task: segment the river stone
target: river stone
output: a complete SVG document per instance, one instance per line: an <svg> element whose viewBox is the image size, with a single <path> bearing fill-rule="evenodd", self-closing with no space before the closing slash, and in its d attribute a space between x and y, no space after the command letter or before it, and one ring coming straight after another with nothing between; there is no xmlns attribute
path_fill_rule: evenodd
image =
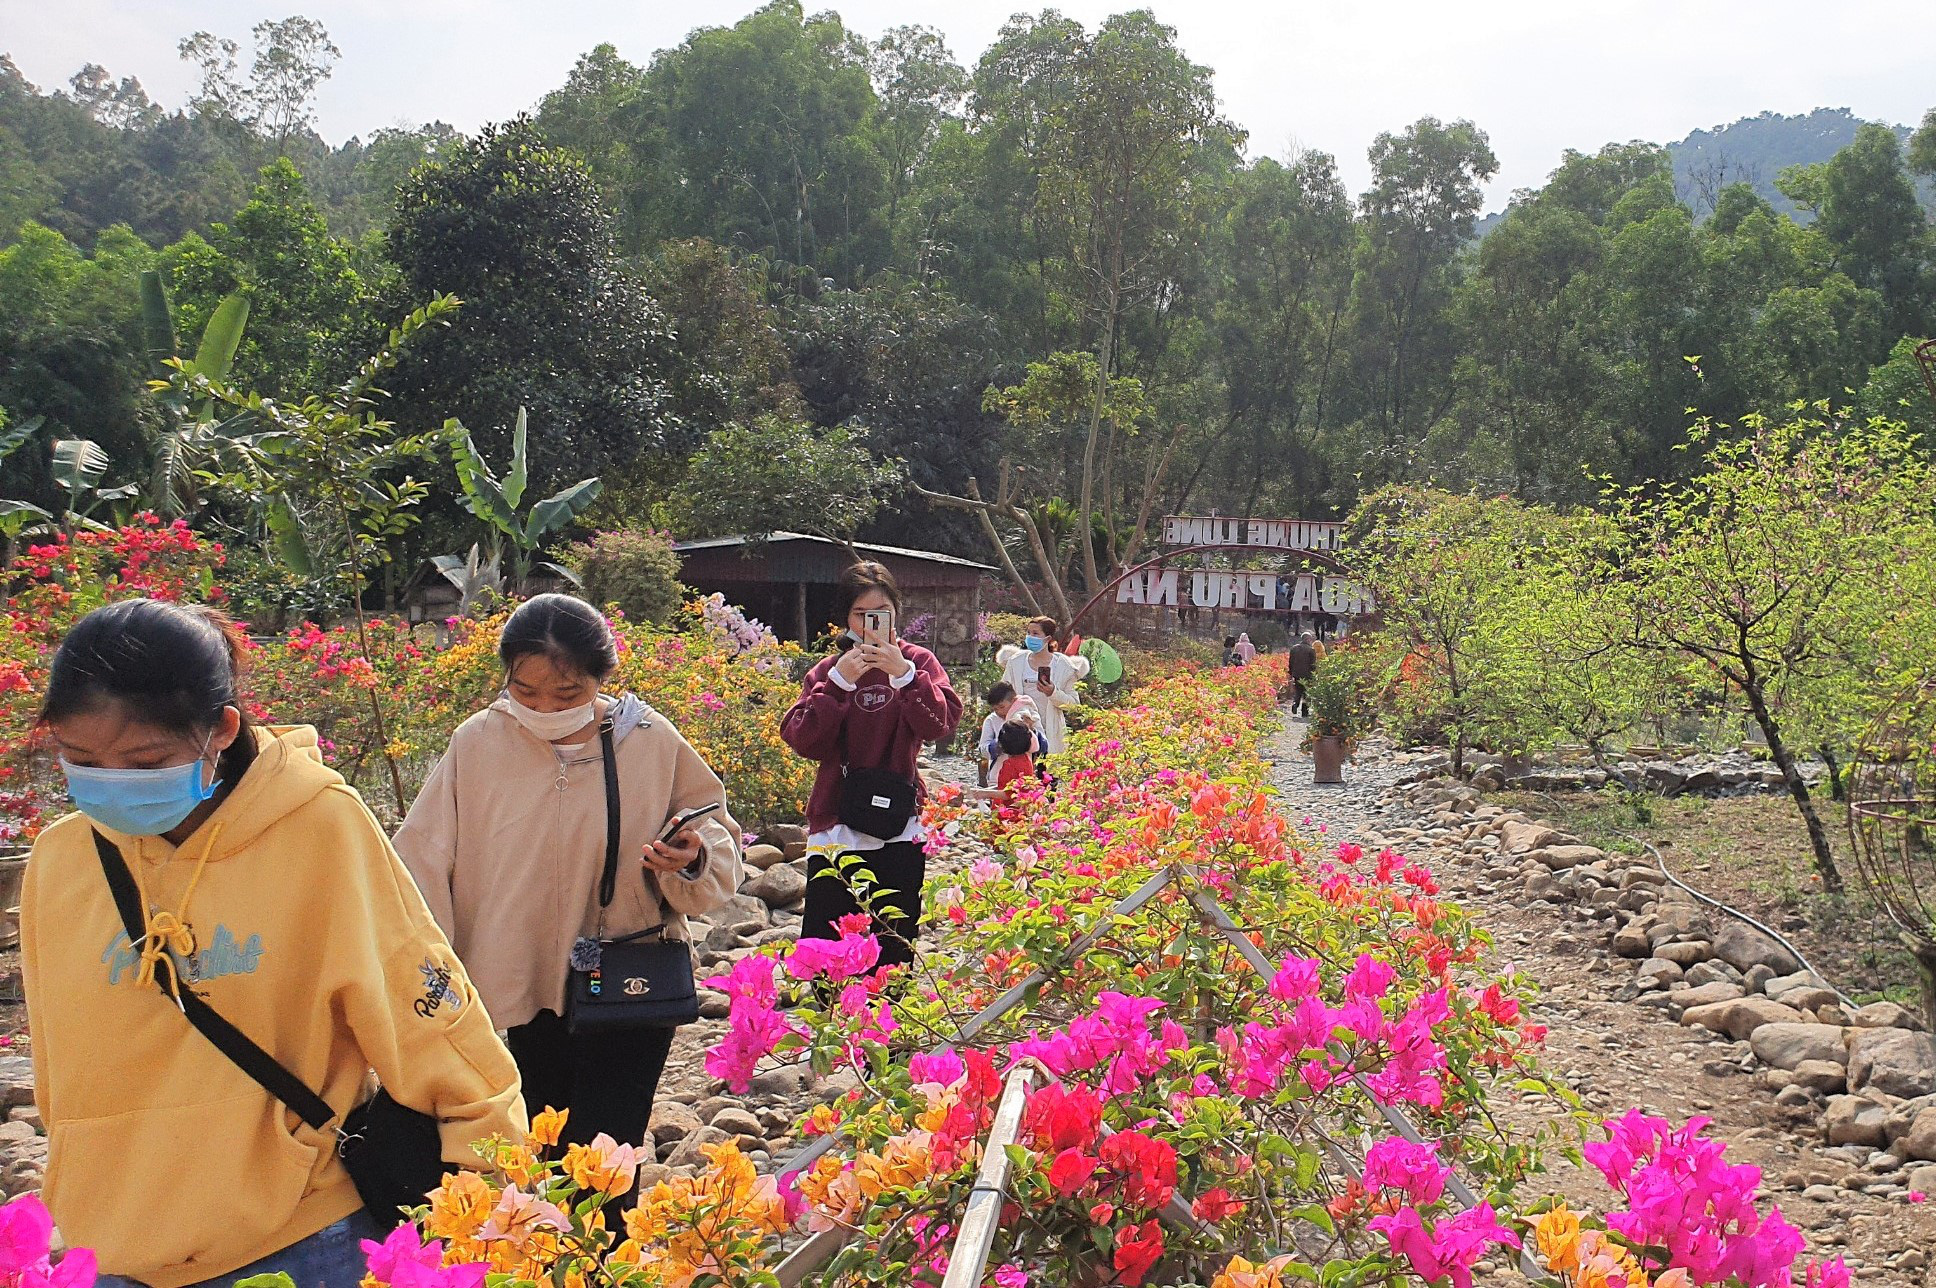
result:
<svg viewBox="0 0 1936 1288"><path fill-rule="evenodd" d="M1766 965L1778 976L1801 970L1801 964L1790 951L1771 938L1739 921L1728 920L1715 935L1712 942L1715 956L1745 973L1755 965Z"/></svg>
<svg viewBox="0 0 1936 1288"><path fill-rule="evenodd" d="M1936 1161L1936 1108L1926 1108L1917 1115L1908 1132L1898 1138L1896 1144L1912 1159Z"/></svg>
<svg viewBox="0 0 1936 1288"><path fill-rule="evenodd" d="M768 868L745 887L745 892L761 900L770 907L782 909L804 896L808 882L806 874L799 868L791 864L782 863Z"/></svg>
<svg viewBox="0 0 1936 1288"><path fill-rule="evenodd" d="M1544 847L1558 835L1552 827L1540 823L1509 821L1501 825L1500 834L1502 848L1512 854L1522 854Z"/></svg>
<svg viewBox="0 0 1936 1288"><path fill-rule="evenodd" d="M1732 1001L1745 995L1740 986L1724 981L1719 981L1688 989L1671 995L1669 1009L1674 1018L1684 1018L1687 1011L1706 1006Z"/></svg>
<svg viewBox="0 0 1936 1288"><path fill-rule="evenodd" d="M1894 1002L1880 1001L1860 1007L1851 1013L1850 1018L1853 1025L1860 1028L1895 1028L1918 1031L1925 1029L1922 1020L1908 1009Z"/></svg>
<svg viewBox="0 0 1936 1288"><path fill-rule="evenodd" d="M1936 1091L1936 1040L1929 1035L1901 1028L1852 1029L1848 1036L1850 1088L1854 1090L1872 1089L1892 1096L1911 1098Z"/></svg>
<svg viewBox="0 0 1936 1288"><path fill-rule="evenodd" d="M805 855L808 847L809 835L805 827L797 824L776 824L767 828L762 836L765 840L781 848L789 861L796 861Z"/></svg>
<svg viewBox="0 0 1936 1288"><path fill-rule="evenodd" d="M1725 1034L1738 1041L1748 1039L1758 1028L1775 1023L1800 1023L1803 1019L1799 1012L1764 997L1746 996L1734 1000L1690 1008L1683 1012L1681 1024L1694 1025Z"/></svg>
<svg viewBox="0 0 1936 1288"><path fill-rule="evenodd" d="M1825 986L1824 981L1811 972L1804 970L1778 976L1768 981L1764 988L1764 993L1780 1001L1786 993L1805 988L1820 988Z"/></svg>
<svg viewBox="0 0 1936 1288"><path fill-rule="evenodd" d="M1612 947L1615 955L1626 958L1644 958L1649 956L1650 944L1647 932L1634 926L1627 926L1614 935Z"/></svg>
<svg viewBox="0 0 1936 1288"><path fill-rule="evenodd" d="M1846 1086L1846 1071L1839 1061L1810 1059L1801 1061L1792 1071L1790 1085L1825 1094L1838 1094L1844 1091ZM1768 1026L1754 1036L1759 1037L1761 1033L1778 1026Z"/></svg>
<svg viewBox="0 0 1936 1288"><path fill-rule="evenodd" d="M1790 989L1775 999L1813 1016L1820 1008L1836 1006L1837 996L1832 990L1823 988Z"/></svg>
<svg viewBox="0 0 1936 1288"><path fill-rule="evenodd" d="M732 1139L728 1133L712 1126L701 1126L685 1136L663 1161L671 1168L691 1167L706 1162L703 1147L707 1145L722 1144Z"/></svg>
<svg viewBox="0 0 1936 1288"><path fill-rule="evenodd" d="M734 1105L719 1110L711 1119L710 1126L733 1136L752 1136L764 1140L765 1130L759 1119L752 1113L741 1107Z"/></svg>
<svg viewBox="0 0 1936 1288"><path fill-rule="evenodd" d="M1776 976L1776 971L1764 964L1757 964L1744 971L1744 983L1750 992L1764 993L1767 982Z"/></svg>
<svg viewBox="0 0 1936 1288"><path fill-rule="evenodd" d="M1708 958L1711 950L1709 944L1703 941L1662 944L1654 949L1654 956L1673 962L1685 969L1700 963Z"/></svg>
<svg viewBox="0 0 1936 1288"><path fill-rule="evenodd" d="M1671 961L1656 957L1642 962L1637 973L1637 981L1644 986L1666 987L1681 980L1683 973L1682 967Z"/></svg>
<svg viewBox="0 0 1936 1288"><path fill-rule="evenodd" d="M747 847L744 854L746 864L755 869L763 871L786 861L786 856L783 850L776 845L763 843Z"/></svg>
<svg viewBox="0 0 1936 1288"><path fill-rule="evenodd" d="M1726 962L1718 960L1706 960L1687 970L1686 977L1690 985L1697 987L1716 982L1726 982L1739 988L1745 993L1748 989L1745 979L1740 972Z"/></svg>
<svg viewBox="0 0 1936 1288"><path fill-rule="evenodd" d="M1564 897L1562 888L1557 880L1549 873L1541 871L1535 873L1527 878L1524 885L1524 893L1528 899L1542 900L1550 902L1558 902Z"/></svg>
<svg viewBox="0 0 1936 1288"><path fill-rule="evenodd" d="M1560 871L1591 863L1605 858L1604 852L1596 847L1581 845L1562 845L1547 845L1531 852L1530 857L1536 859L1553 871Z"/></svg>
<svg viewBox="0 0 1936 1288"><path fill-rule="evenodd" d="M705 1125L693 1107L675 1102L660 1101L654 1104L651 1116L649 1130L656 1144L663 1145L680 1140Z"/></svg>
<svg viewBox="0 0 1936 1288"><path fill-rule="evenodd" d="M1853 1145L1880 1146L1885 1143L1884 1126L1888 1113L1885 1107L1863 1097L1854 1095L1830 1096L1824 1121L1830 1146Z"/></svg>
<svg viewBox="0 0 1936 1288"><path fill-rule="evenodd" d="M31 1058L19 1056L0 1057L0 1106L10 1108L15 1106L33 1104L35 1100L34 1072Z"/></svg>
<svg viewBox="0 0 1936 1288"><path fill-rule="evenodd" d="M1841 1067L1848 1061L1843 1028L1803 1022L1797 1023L1780 1022L1763 1025L1751 1035L1750 1044L1755 1056L1766 1064L1779 1069L1795 1070L1805 1061L1829 1061Z"/></svg>

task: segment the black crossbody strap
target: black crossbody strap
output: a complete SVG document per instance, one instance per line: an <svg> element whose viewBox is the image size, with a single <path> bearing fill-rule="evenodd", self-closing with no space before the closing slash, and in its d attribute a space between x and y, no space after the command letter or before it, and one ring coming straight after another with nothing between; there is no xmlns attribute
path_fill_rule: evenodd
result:
<svg viewBox="0 0 1936 1288"><path fill-rule="evenodd" d="M323 1130L336 1116L326 1102L208 1004L178 977L173 993L157 974L157 984L163 997L176 1003L190 1023L220 1052L314 1130ZM93 832L95 845L113 898L134 950L138 952L145 937L146 917L135 882L119 849L98 831Z"/></svg>
<svg viewBox="0 0 1936 1288"><path fill-rule="evenodd" d="M600 732L606 800L607 828L606 851L599 889L599 904L601 912L610 905L615 895L620 839L620 806L618 773L616 764L613 719L608 715L601 725Z"/></svg>

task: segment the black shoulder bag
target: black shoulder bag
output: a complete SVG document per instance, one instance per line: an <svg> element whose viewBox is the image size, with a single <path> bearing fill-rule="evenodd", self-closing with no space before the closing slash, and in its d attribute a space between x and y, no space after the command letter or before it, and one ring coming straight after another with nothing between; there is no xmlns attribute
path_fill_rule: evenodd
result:
<svg viewBox="0 0 1936 1288"><path fill-rule="evenodd" d="M371 1217L387 1231L402 1223L402 1209L422 1204L427 1194L441 1185L446 1170L437 1119L402 1105L381 1088L372 1099L348 1113L335 1133L340 1157ZM220 1014L179 978L172 993L158 974L156 982L163 997L177 1004L189 1023L233 1063L316 1132L327 1132L336 1115L327 1102ZM93 838L108 884L131 944L138 947L146 935L146 918L134 880L119 849L96 830Z"/></svg>
<svg viewBox="0 0 1936 1288"><path fill-rule="evenodd" d="M620 842L620 800L612 720L608 717L600 729L607 808L607 843L599 890L599 920L595 936L576 940L571 953L566 1022L573 1034L675 1028L699 1019L699 1006L690 948L685 942L664 938L664 923L615 939L604 938L605 914L615 896Z"/></svg>

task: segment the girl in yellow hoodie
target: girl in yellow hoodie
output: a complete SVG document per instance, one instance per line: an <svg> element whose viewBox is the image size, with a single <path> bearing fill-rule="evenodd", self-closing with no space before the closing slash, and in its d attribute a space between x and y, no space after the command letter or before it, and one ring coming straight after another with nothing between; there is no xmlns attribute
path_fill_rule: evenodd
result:
<svg viewBox="0 0 1936 1288"><path fill-rule="evenodd" d="M174 1288L286 1270L305 1288L351 1288L364 1271L358 1241L377 1232L335 1150L334 1126L370 1094L372 1070L396 1101L439 1119L446 1164L478 1166L472 1142L524 1129L516 1069L460 965L363 801L321 760L312 728L253 729L241 709L234 628L213 611L135 599L95 610L72 629L53 659L42 715L80 810L46 829L33 848L22 899L22 955L39 1107L51 1141L44 1197L68 1245L94 1249L105 1280ZM312 1131L193 1028L164 990L193 990L338 1112L330 1128ZM95 846L96 832L117 847L135 878L147 922L141 942L130 943Z"/></svg>

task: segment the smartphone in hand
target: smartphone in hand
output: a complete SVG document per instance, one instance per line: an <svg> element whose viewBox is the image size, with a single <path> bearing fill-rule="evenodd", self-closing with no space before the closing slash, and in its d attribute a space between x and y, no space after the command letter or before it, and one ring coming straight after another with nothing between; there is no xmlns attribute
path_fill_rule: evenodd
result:
<svg viewBox="0 0 1936 1288"><path fill-rule="evenodd" d="M869 642L880 644L891 642L893 629L893 615L891 610L863 610L863 633Z"/></svg>
<svg viewBox="0 0 1936 1288"><path fill-rule="evenodd" d="M695 822L721 809L720 803L715 802L677 813L668 820L657 839L659 844L669 844L678 833Z"/></svg>

